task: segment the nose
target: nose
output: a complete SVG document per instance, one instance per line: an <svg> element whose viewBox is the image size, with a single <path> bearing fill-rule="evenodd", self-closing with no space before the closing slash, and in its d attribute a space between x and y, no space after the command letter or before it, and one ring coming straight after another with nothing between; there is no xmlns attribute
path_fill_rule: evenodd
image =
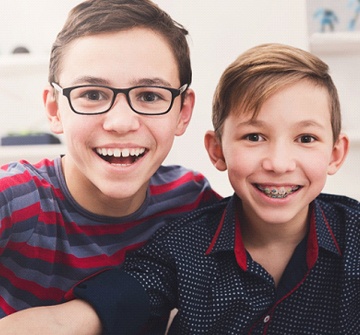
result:
<svg viewBox="0 0 360 335"><path fill-rule="evenodd" d="M133 131L137 130L140 126L140 115L136 114L130 107L126 98L125 94L118 94L114 103L112 107L108 112L103 115L105 115L105 119L103 124L103 128L108 131L125 132Z"/></svg>
<svg viewBox="0 0 360 335"><path fill-rule="evenodd" d="M294 157L294 148L284 143L278 142L270 145L269 146L266 151L265 156L262 162L262 165L265 170L280 174L288 172L294 171L296 167L296 161Z"/></svg>

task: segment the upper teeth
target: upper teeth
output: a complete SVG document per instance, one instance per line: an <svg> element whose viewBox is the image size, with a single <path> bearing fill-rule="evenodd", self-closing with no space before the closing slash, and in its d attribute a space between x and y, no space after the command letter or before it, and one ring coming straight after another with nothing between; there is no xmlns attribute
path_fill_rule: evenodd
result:
<svg viewBox="0 0 360 335"><path fill-rule="evenodd" d="M274 186L266 187L264 187L258 186L258 190L259 189L264 192L264 193L270 197L277 198L284 198L288 195L299 189L299 186L280 187L278 188Z"/></svg>
<svg viewBox="0 0 360 335"><path fill-rule="evenodd" d="M104 148L97 148L96 151L99 154L103 156L125 157L134 156L138 156L145 152L145 148L122 148L124 149L116 148L108 148L110 149Z"/></svg>

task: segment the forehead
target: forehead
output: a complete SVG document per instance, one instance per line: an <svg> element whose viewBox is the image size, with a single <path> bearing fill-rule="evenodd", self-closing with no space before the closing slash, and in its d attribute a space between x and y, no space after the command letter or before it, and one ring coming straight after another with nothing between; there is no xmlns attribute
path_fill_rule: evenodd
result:
<svg viewBox="0 0 360 335"><path fill-rule="evenodd" d="M261 105L257 113L253 110L246 110L239 104L230 112L228 124L234 124L234 122L238 124L266 124L275 128L290 126L300 124L305 124L304 121L310 121L331 130L331 117L330 98L327 89L307 80L303 80L283 87L276 91L266 99ZM262 121L260 122L249 122L251 121Z"/></svg>
<svg viewBox="0 0 360 335"><path fill-rule="evenodd" d="M131 81L135 81L141 78L155 78L160 77L175 86L179 84L179 73L178 66L173 52L165 38L160 34L149 29L141 28L136 28L128 30L87 36L76 39L69 44L65 50L62 57L59 76L60 80L67 84L75 80L74 78L87 76L106 79L107 81L123 85Z"/></svg>

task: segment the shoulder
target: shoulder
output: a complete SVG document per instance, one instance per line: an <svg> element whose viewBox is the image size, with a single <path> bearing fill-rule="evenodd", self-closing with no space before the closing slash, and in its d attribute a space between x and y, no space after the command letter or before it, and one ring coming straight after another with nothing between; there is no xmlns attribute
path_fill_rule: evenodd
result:
<svg viewBox="0 0 360 335"><path fill-rule="evenodd" d="M32 164L26 161L15 162L2 166L0 170L0 216L4 219L2 223L2 236L3 242L10 238L14 238L25 241L30 237L39 221L40 209L46 203L48 199L53 199L49 185L50 175L49 171L53 169L54 161L45 160L36 164ZM50 212L50 207L47 205L47 212ZM12 232L16 232L15 236Z"/></svg>
<svg viewBox="0 0 360 335"><path fill-rule="evenodd" d="M216 202L193 210L174 220L168 222L153 235L152 240L169 244L168 242L175 239L184 239L190 241L192 236L196 238L200 237L201 239L205 239L205 236L212 238L217 228L223 213L228 203L229 197Z"/></svg>
<svg viewBox="0 0 360 335"><path fill-rule="evenodd" d="M360 239L360 204L357 200L343 196L327 194L322 194L316 199L315 204L320 208L319 215L325 218L326 222L331 228L340 246L344 249L346 244L348 246L354 246L360 251L358 242Z"/></svg>
<svg viewBox="0 0 360 335"><path fill-rule="evenodd" d="M52 193L53 189L58 188L58 179L56 171L56 161L48 160L43 160L38 163L32 164L26 161L13 162L3 166L0 169L0 185L1 203L6 203L6 202L16 198L22 199L22 201L35 201L45 197L45 194L49 195L49 192Z"/></svg>
<svg viewBox="0 0 360 335"><path fill-rule="evenodd" d="M44 159L39 162L35 164L29 162L25 160L11 162L0 167L1 179L7 176L18 175L28 172L32 175L37 175L48 174L48 172L55 169L55 161L53 160Z"/></svg>
<svg viewBox="0 0 360 335"><path fill-rule="evenodd" d="M175 264L183 264L184 261L194 264L204 256L213 238L227 204L227 198L211 205L194 210L179 218L168 222L156 231L145 246L127 254L125 265L126 270L137 268L141 264L155 263L158 267L160 261L163 266L174 268Z"/></svg>
<svg viewBox="0 0 360 335"><path fill-rule="evenodd" d="M337 213L339 215L343 217L351 217L359 219L360 215L360 203L358 200L344 196L331 194L326 194L324 193L319 195L316 201L321 207L325 211L333 214Z"/></svg>
<svg viewBox="0 0 360 335"><path fill-rule="evenodd" d="M55 173L54 161L48 160L43 160L36 164L32 164L24 160L18 162L14 162L4 165L0 169L0 177L2 189L7 186L14 186L18 184L23 184L37 180L47 179L50 180Z"/></svg>
<svg viewBox="0 0 360 335"><path fill-rule="evenodd" d="M176 213L181 213L188 212L202 206L216 202L222 197L211 188L209 181L200 173L178 165L173 165L169 166L161 166L150 180L149 189L150 202L157 205L162 204L166 207L162 209L164 210L176 209Z"/></svg>
<svg viewBox="0 0 360 335"><path fill-rule="evenodd" d="M200 173L186 168L182 166L178 165L174 165L164 166L162 164L150 180L150 185L154 186L167 184L172 183L178 185L195 182L202 184L208 183L207 179Z"/></svg>

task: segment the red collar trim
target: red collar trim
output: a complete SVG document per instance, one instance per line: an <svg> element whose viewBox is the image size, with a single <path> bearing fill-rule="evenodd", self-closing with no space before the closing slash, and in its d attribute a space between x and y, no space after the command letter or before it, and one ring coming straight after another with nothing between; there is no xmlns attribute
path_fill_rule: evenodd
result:
<svg viewBox="0 0 360 335"><path fill-rule="evenodd" d="M245 271L247 270L247 256L245 248L243 242L242 238L241 233L240 223L237 211L236 210L235 227L235 247L234 249L236 260L240 268Z"/></svg>
<svg viewBox="0 0 360 335"><path fill-rule="evenodd" d="M318 257L319 249L317 237L316 228L315 221L316 223L315 214L315 210L312 210L311 212L309 230L307 245L307 249L306 258L308 268L310 269L314 266L316 262Z"/></svg>
<svg viewBox="0 0 360 335"><path fill-rule="evenodd" d="M209 247L206 252L205 255L209 255L214 247L220 233L222 229L225 219L226 210L224 210L219 224L216 231L214 236L211 242Z"/></svg>
<svg viewBox="0 0 360 335"><path fill-rule="evenodd" d="M245 271L247 270L247 256L245 248L242 239L241 233L240 222L238 212L236 209L235 214L235 230L234 249L235 257L239 267ZM214 236L205 254L208 255L211 253L217 241L224 224L226 213L226 209L222 215L221 219Z"/></svg>

